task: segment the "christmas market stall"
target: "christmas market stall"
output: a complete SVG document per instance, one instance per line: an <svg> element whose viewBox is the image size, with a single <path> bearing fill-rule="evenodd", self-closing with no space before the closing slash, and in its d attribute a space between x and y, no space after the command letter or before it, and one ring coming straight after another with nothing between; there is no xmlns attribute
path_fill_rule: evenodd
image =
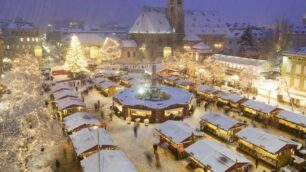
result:
<svg viewBox="0 0 306 172"><path fill-rule="evenodd" d="M161 86L158 97L152 97L147 91L145 87L136 87L126 88L120 92L117 93L113 98L113 106L116 113L121 116L125 119L129 119L133 121L137 119L141 121L147 120L151 123L163 122L169 119L181 119L189 115L192 109L192 103L193 95L187 91L174 87L165 86Z"/></svg>
<svg viewBox="0 0 306 172"><path fill-rule="evenodd" d="M186 151L190 160L191 160L189 165L194 169L200 168L204 171L211 172L243 172L247 171L250 166L253 163L238 153L233 151L222 144L218 142L211 140L200 140L189 146Z"/></svg>
<svg viewBox="0 0 306 172"><path fill-rule="evenodd" d="M232 142L236 140L235 134L244 128L246 125L243 123L227 116L219 114L213 112L209 112L201 117L201 130L210 132L211 133L227 141Z"/></svg>
<svg viewBox="0 0 306 172"><path fill-rule="evenodd" d="M51 85L50 91L51 89L51 93L55 93L63 90L71 90L71 88L68 84L64 83L59 83L57 84L56 84L52 86Z"/></svg>
<svg viewBox="0 0 306 172"><path fill-rule="evenodd" d="M185 152L185 148L192 144L196 141L196 136L200 136L200 133L186 123L179 121L177 121L169 120L165 122L160 124L156 129L159 135L161 145L166 145L166 147L174 153L175 153L178 159L184 158L186 154Z"/></svg>
<svg viewBox="0 0 306 172"><path fill-rule="evenodd" d="M256 161L261 160L277 168L279 168L288 164L292 161L292 156L299 143L293 141L283 137L271 134L264 130L255 128L248 127L235 134L238 138L238 148L243 151L254 157Z"/></svg>
<svg viewBox="0 0 306 172"><path fill-rule="evenodd" d="M98 127L101 125L99 121L96 118L95 119L93 114L86 112L76 112L64 118L64 123L66 132L70 135L84 128L97 127Z"/></svg>
<svg viewBox="0 0 306 172"><path fill-rule="evenodd" d="M191 81L184 79L181 79L174 81L176 87L192 92L195 90L195 83Z"/></svg>
<svg viewBox="0 0 306 172"><path fill-rule="evenodd" d="M145 82L143 78L139 78L139 76L137 77L138 76L125 75L121 77L120 80L120 84L124 86L124 87L128 87L128 88L136 86L140 86L145 84Z"/></svg>
<svg viewBox="0 0 306 172"><path fill-rule="evenodd" d="M231 108L238 109L240 108L240 104L246 101L247 99L236 94L229 93L221 91L216 94L216 95L218 102L219 102Z"/></svg>
<svg viewBox="0 0 306 172"><path fill-rule="evenodd" d="M83 101L81 99L77 98L67 97L69 98L65 98L58 101L56 101L56 106L58 113L57 111L58 116L61 120L65 117L75 112L79 112L84 110L85 109L85 105Z"/></svg>
<svg viewBox="0 0 306 172"><path fill-rule="evenodd" d="M80 162L83 170L83 172L137 172L136 168L134 166L127 158L124 153L120 150L102 150L100 151L95 153Z"/></svg>
<svg viewBox="0 0 306 172"><path fill-rule="evenodd" d="M201 86L197 86L196 89L196 94L201 97L205 99L206 100L215 100L216 95L215 95L218 91L218 90L210 86L204 85L199 85Z"/></svg>
<svg viewBox="0 0 306 172"><path fill-rule="evenodd" d="M112 150L117 149L117 146L104 128L100 128L94 127L96 128L85 128L77 132L76 132L69 136L73 145L75 151L78 158L83 159L98 151L99 150Z"/></svg>
<svg viewBox="0 0 306 172"><path fill-rule="evenodd" d="M296 113L288 111L283 111L277 115L276 118L278 122L279 125L280 123L280 128L281 128L285 127L288 131L288 129L294 131L294 132L298 132L299 135L305 135L306 133L306 117L304 114Z"/></svg>
<svg viewBox="0 0 306 172"><path fill-rule="evenodd" d="M254 100L247 100L247 101L241 104L243 112L247 115L255 118L261 120L267 120L272 121L277 113L280 109L275 106L269 105L262 102L261 102Z"/></svg>
<svg viewBox="0 0 306 172"><path fill-rule="evenodd" d="M58 91L54 93L52 93L51 98L51 100L59 101L59 100L70 97L75 98L79 97L78 96L76 92L72 90L60 90L62 91Z"/></svg>
<svg viewBox="0 0 306 172"><path fill-rule="evenodd" d="M118 90L121 89L121 86L118 84L112 81L105 81L103 82L98 84L96 87L103 95L109 97L107 96L112 96L117 93Z"/></svg>

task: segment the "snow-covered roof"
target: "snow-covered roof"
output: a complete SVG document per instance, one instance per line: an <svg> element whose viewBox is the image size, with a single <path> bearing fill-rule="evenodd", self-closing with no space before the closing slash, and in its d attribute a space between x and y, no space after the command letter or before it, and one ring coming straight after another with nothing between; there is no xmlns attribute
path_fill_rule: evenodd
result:
<svg viewBox="0 0 306 172"><path fill-rule="evenodd" d="M106 89L112 87L116 87L120 85L116 83L111 81L105 81L98 84L98 86L102 89Z"/></svg>
<svg viewBox="0 0 306 172"><path fill-rule="evenodd" d="M228 31L228 29L225 24L216 12L208 11L187 10L186 10L184 14L185 32L185 36L192 35L226 35Z"/></svg>
<svg viewBox="0 0 306 172"><path fill-rule="evenodd" d="M220 54L214 54L212 57L217 60L220 61L231 63L239 64L243 65L256 66L261 66L267 61L263 60L259 60L257 59L246 58L235 56L226 55Z"/></svg>
<svg viewBox="0 0 306 172"><path fill-rule="evenodd" d="M165 8L153 7L144 7L142 10L141 14L139 15L134 24L131 28L129 32L130 33L172 33L172 29L167 18L166 11L166 9Z"/></svg>
<svg viewBox="0 0 306 172"><path fill-rule="evenodd" d="M13 21L6 27L9 29L31 29L33 28L33 24L28 22L19 22Z"/></svg>
<svg viewBox="0 0 306 172"><path fill-rule="evenodd" d="M161 91L166 93L166 94L170 95L170 98L165 100L158 101L154 101L142 99L138 99L136 96L137 93L140 88L136 87L126 88L123 90L117 93L114 97L116 99L120 102L120 104L131 106L140 105L153 109L163 109L175 104L180 105L190 104L192 100L193 94L190 93L182 89L176 88L175 87L161 86Z"/></svg>
<svg viewBox="0 0 306 172"><path fill-rule="evenodd" d="M283 119L290 122L306 127L306 116L304 114L296 113L288 111L284 111L277 115L278 118Z"/></svg>
<svg viewBox="0 0 306 172"><path fill-rule="evenodd" d="M195 34L190 34L186 35L183 39L185 41L190 41L197 42L202 40L200 37Z"/></svg>
<svg viewBox="0 0 306 172"><path fill-rule="evenodd" d="M257 146L262 148L267 151L274 154L275 153L276 153L286 146L289 145L297 145L299 144L295 142L281 136L277 136L267 132L267 131L261 129L248 127L244 129L236 134L238 137L243 139Z"/></svg>
<svg viewBox="0 0 306 172"><path fill-rule="evenodd" d="M191 155L202 164L205 166L207 166L211 167L211 171L221 172L226 171L234 165L238 163L248 164L251 165L251 161L248 160L244 157L238 153L233 151L222 144L218 142L211 140L200 140L186 148L186 152Z"/></svg>
<svg viewBox="0 0 306 172"><path fill-rule="evenodd" d="M218 90L212 87L205 85L199 85L201 86L197 86L196 90L200 92L207 93L208 94L212 94L217 91L218 91Z"/></svg>
<svg viewBox="0 0 306 172"><path fill-rule="evenodd" d="M270 113L277 109L277 107L275 106L269 105L262 102L261 102L254 100L247 100L246 102L242 103L242 105L252 109L258 111L266 113Z"/></svg>
<svg viewBox="0 0 306 172"><path fill-rule="evenodd" d="M71 78L67 75L57 75L53 76L53 81L56 83L67 81L71 80Z"/></svg>
<svg viewBox="0 0 306 172"><path fill-rule="evenodd" d="M92 155L81 161L81 165L83 169L84 172L137 172L136 168L134 166L127 158L123 152L119 150L101 150L100 152L97 152ZM98 153L100 154L100 163L98 163L99 157L98 158ZM100 165L100 167L101 171L99 171L98 165Z"/></svg>
<svg viewBox="0 0 306 172"><path fill-rule="evenodd" d="M78 97L77 93L72 90L68 90L64 89L63 90L55 92L54 94L53 92L53 96L55 100L59 100L64 98L67 97Z"/></svg>
<svg viewBox="0 0 306 172"><path fill-rule="evenodd" d="M217 97L221 97L220 98L228 100L232 102L236 103L243 99L244 98L239 95L225 92L222 91L217 93Z"/></svg>
<svg viewBox="0 0 306 172"><path fill-rule="evenodd" d="M102 45L106 37L106 35L105 34L97 33L73 33L68 35L63 38L62 42L66 42L66 43L71 41L71 39L72 35L76 35L78 38L80 42L80 43L95 44L100 44Z"/></svg>
<svg viewBox="0 0 306 172"><path fill-rule="evenodd" d="M57 92L61 90L71 90L71 87L65 83L58 83L56 84L50 88L51 92L53 93Z"/></svg>
<svg viewBox="0 0 306 172"><path fill-rule="evenodd" d="M130 48L137 48L137 44L136 41L132 40L122 40L121 43L121 47Z"/></svg>
<svg viewBox="0 0 306 172"><path fill-rule="evenodd" d="M98 69L98 73L106 77L117 76L123 75L122 74L123 72L119 70L105 69Z"/></svg>
<svg viewBox="0 0 306 172"><path fill-rule="evenodd" d="M203 11L186 10L184 13L184 20L185 38L194 38L194 36L203 35L226 35L228 30L225 24L218 15L218 14L214 12ZM173 30L169 23L167 15L167 8L151 7L144 7L141 13L132 27L128 33L173 33Z"/></svg>
<svg viewBox="0 0 306 172"><path fill-rule="evenodd" d="M176 81L180 79L178 76L176 76L170 75L172 76L168 76L164 78L165 80L172 81Z"/></svg>
<svg viewBox="0 0 306 172"><path fill-rule="evenodd" d="M181 143L185 140L192 136L192 134L196 134L196 132L194 128L193 128L188 124L181 121L177 121L169 120L165 122L160 124L159 125L156 129L158 131L164 135L168 138L172 140L173 142L177 144Z"/></svg>
<svg viewBox="0 0 306 172"><path fill-rule="evenodd" d="M176 80L175 83L181 85L190 85L195 84L193 82L185 79L178 79L180 80Z"/></svg>
<svg viewBox="0 0 306 172"><path fill-rule="evenodd" d="M69 136L70 137L74 147L75 151L78 156L87 151L98 145L98 133L99 135L99 145L102 146L116 146L113 141L112 139L104 128L92 129L94 128L85 128Z"/></svg>
<svg viewBox="0 0 306 172"><path fill-rule="evenodd" d="M295 49L291 49L287 51L283 52L286 54L291 54L302 55L306 55L306 46L304 47L303 47Z"/></svg>
<svg viewBox="0 0 306 172"><path fill-rule="evenodd" d="M64 120L65 126L68 132L70 132L83 125L96 125L96 126L100 125L100 123L96 118L95 119L93 114L86 112L78 112L71 114L71 115L64 118Z"/></svg>
<svg viewBox="0 0 306 172"><path fill-rule="evenodd" d="M208 50L206 49L211 50L211 47L208 45L202 42L199 43L192 46L194 47L191 48L201 50Z"/></svg>
<svg viewBox="0 0 306 172"><path fill-rule="evenodd" d="M68 97L57 101L57 106L59 110L62 110L68 108L72 106L85 106L84 102L81 99L77 98Z"/></svg>
<svg viewBox="0 0 306 172"><path fill-rule="evenodd" d="M243 34L244 34L244 30L234 30L230 32L229 31L226 37L229 38L236 39L240 39ZM266 34L264 30L252 29L252 35L253 37L258 39L264 37Z"/></svg>
<svg viewBox="0 0 306 172"><path fill-rule="evenodd" d="M227 130L225 131L229 130L234 127L240 125L244 125L241 122L227 116L219 114L213 112L209 112L207 113L201 117L201 121L202 120L206 121L221 128L222 129Z"/></svg>
<svg viewBox="0 0 306 172"><path fill-rule="evenodd" d="M107 81L110 81L108 79L101 77L96 77L98 78L94 78L93 81L96 85L97 84Z"/></svg>

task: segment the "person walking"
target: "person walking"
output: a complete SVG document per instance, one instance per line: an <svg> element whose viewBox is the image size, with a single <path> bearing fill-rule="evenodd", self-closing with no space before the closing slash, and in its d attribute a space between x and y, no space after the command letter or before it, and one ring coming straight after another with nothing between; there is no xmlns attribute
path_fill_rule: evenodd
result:
<svg viewBox="0 0 306 172"><path fill-rule="evenodd" d="M158 152L155 153L156 166L159 170L161 168L160 157Z"/></svg>
<svg viewBox="0 0 306 172"><path fill-rule="evenodd" d="M153 160L151 154L149 152L145 152L145 156L148 163L150 167L152 166L152 162Z"/></svg>
<svg viewBox="0 0 306 172"><path fill-rule="evenodd" d="M158 144L156 143L153 144L154 155L156 153L158 148Z"/></svg>
<svg viewBox="0 0 306 172"><path fill-rule="evenodd" d="M137 138L138 126L135 122L135 124L133 128L135 138Z"/></svg>

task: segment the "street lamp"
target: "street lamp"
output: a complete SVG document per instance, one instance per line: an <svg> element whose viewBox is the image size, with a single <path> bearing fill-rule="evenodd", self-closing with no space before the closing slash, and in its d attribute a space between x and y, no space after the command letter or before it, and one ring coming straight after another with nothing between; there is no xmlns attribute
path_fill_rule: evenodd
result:
<svg viewBox="0 0 306 172"><path fill-rule="evenodd" d="M100 159L100 144L99 140L100 142L99 137L99 127L97 126L92 127L95 129L96 129L97 133L97 142L98 146L97 144L98 158L98 166L99 172L101 172Z"/></svg>

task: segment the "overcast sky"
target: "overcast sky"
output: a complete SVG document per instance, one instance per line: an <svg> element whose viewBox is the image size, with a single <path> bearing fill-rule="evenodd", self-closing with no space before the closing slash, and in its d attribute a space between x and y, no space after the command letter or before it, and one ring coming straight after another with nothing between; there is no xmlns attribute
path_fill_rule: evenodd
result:
<svg viewBox="0 0 306 172"><path fill-rule="evenodd" d="M84 20L89 24L101 23L114 20L118 21L127 26L131 25L144 5L159 6L165 7L167 3L167 0L0 0L0 18L12 18L16 16L21 16L36 23L44 24L49 21L67 18ZM306 12L306 0L184 0L185 5L185 9L196 9L214 11L218 11L222 18L227 22L245 22L257 24L270 24L274 22L278 19L287 18L294 23L299 23Z"/></svg>

